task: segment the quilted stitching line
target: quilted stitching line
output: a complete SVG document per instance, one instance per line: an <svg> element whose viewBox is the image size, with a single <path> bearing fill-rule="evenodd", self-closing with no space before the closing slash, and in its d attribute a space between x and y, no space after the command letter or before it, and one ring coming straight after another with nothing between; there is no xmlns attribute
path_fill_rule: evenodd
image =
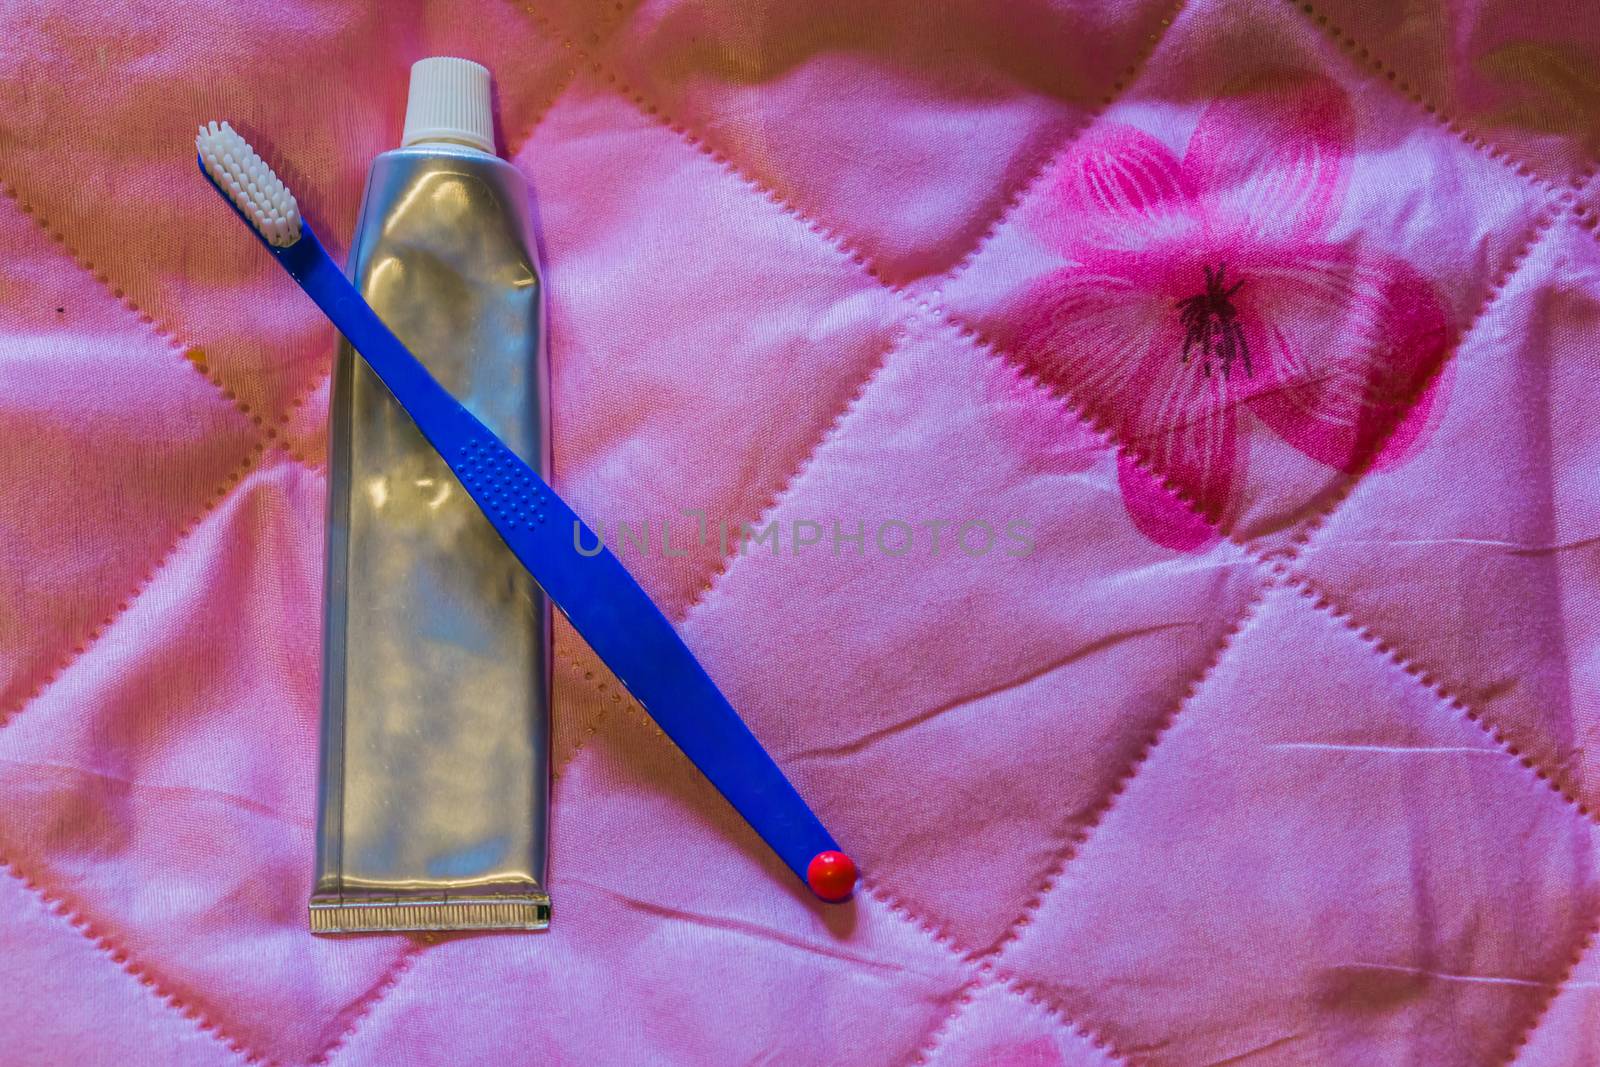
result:
<svg viewBox="0 0 1600 1067"><path fill-rule="evenodd" d="M920 311L934 313L961 334L999 358L1005 358L1029 380L1046 391L1063 399L1068 409L1118 451L1154 477L1157 483L1213 527L1196 503L1155 470L1141 454L1120 440L1103 421L1091 415L1085 406L1043 382L1013 359L1002 354L1001 348L974 327L958 319L940 304L941 293L936 290L921 298L886 277L876 265L845 236L807 215L804 211L758 179L744 172L727 154L715 148L688 127L665 114L638 91L581 48L577 54L592 71L651 120L671 130L699 153L706 155L726 173L813 233L825 246L846 259L873 280ZM569 48L574 46L571 40L534 8L525 8L535 22ZM1059 158L1092 125L1092 121L1079 128L1056 153ZM1133 84L1131 80L1123 86L1124 91Z"/></svg>
<svg viewBox="0 0 1600 1067"><path fill-rule="evenodd" d="M207 372L199 348L184 343L177 334L135 303L122 287L112 282L105 273L70 244L63 233L57 229L8 181L0 178L0 193L10 199L21 212L33 221L64 250L77 266L92 277L121 305L136 316L138 320L168 346L183 356L188 364L197 370L222 393L224 398L256 426L262 427L269 438L275 436L275 430L214 373Z"/></svg>
<svg viewBox="0 0 1600 1067"><path fill-rule="evenodd" d="M572 750L560 765L552 769L551 777L553 782L559 781L587 744L596 735L614 706L620 704L639 713L651 727L655 729L655 724L637 703L625 697L625 691L620 684L614 685L603 679L597 680L595 671L585 666L578 658L568 655L567 661L571 667L582 672L583 680L591 683L598 694L604 696L609 688L612 705L602 703L592 722L576 742Z"/></svg>
<svg viewBox="0 0 1600 1067"><path fill-rule="evenodd" d="M994 975L997 984L1044 1011L1069 1031L1086 1040L1106 1057L1125 1064L1132 1063L1131 1057L1117 1048L1109 1039L1068 1016L1057 1002L1040 988L1013 974L997 970Z"/></svg>
<svg viewBox="0 0 1600 1067"><path fill-rule="evenodd" d="M670 117L597 60L589 59L590 67L597 75L650 119L671 131L726 172L814 234L826 246L847 259L869 277L890 291L909 298L903 285L890 279L868 255L844 235L811 217L776 190L740 169L725 152L715 147L686 125Z"/></svg>
<svg viewBox="0 0 1600 1067"><path fill-rule="evenodd" d="M1393 663L1482 730L1544 784L1568 802L1583 816L1595 821L1595 815L1531 757L1509 743L1496 725L1438 684L1431 673L1407 659L1369 628L1336 609L1304 579L1293 575L1287 566L1301 551L1310 538L1309 533L1292 546L1284 557L1264 556L1228 535L1228 540L1260 566L1271 583L1290 587L1353 630L1375 653ZM1177 717L1181 702L1116 786L1112 794L1075 837L1016 922L989 952L977 958L998 958L1042 904L1093 829L1097 827ZM1453 359L1462 341L1485 316L1559 214L1556 210L1537 222L1520 252L1513 258L1466 327L1462 329L1456 345L1441 364ZM1266 593L1262 588L1227 635L1214 660L1191 687L1185 701L1218 664L1237 633L1241 631ZM1345 494L1335 500L1317 524L1322 526L1367 472L1363 471L1347 485ZM1395 420L1389 428L1390 433L1404 418ZM1184 496L1169 487L1182 500Z"/></svg>
<svg viewBox="0 0 1600 1067"><path fill-rule="evenodd" d="M1586 232L1600 239L1600 214L1592 207L1580 203L1573 204L1572 213L1575 223ZM1600 161L1597 161L1585 178L1583 184L1577 191L1580 197L1585 190L1583 186L1589 185L1600 172Z"/></svg>
<svg viewBox="0 0 1600 1067"><path fill-rule="evenodd" d="M638 6L630 7L626 0L613 0L610 11L597 20L586 35L588 46L597 47L602 44L627 21L627 16L633 14ZM560 27L531 4L513 2L506 5L531 18L545 38L560 45L566 50L581 53L581 47L568 32ZM596 7L599 3L590 3L590 9Z"/></svg>
<svg viewBox="0 0 1600 1067"><path fill-rule="evenodd" d="M1529 182L1549 191L1560 191L1565 183L1556 183L1538 174L1529 163L1515 156L1497 144L1469 130L1466 124L1447 114L1368 48L1362 45L1310 3L1303 0L1284 0L1311 19L1348 55L1379 73L1398 90L1418 106L1433 120L1470 147L1509 169Z"/></svg>
<svg viewBox="0 0 1600 1067"><path fill-rule="evenodd" d="M1109 427L1100 423L1091 413L1080 409L1072 397L1042 381L970 325L950 317L951 324L975 343L987 348L994 356L1015 366L1019 373L1059 399L1065 409L1079 417L1118 450L1143 469L1187 508L1216 530L1216 526L1181 488L1172 484L1163 473L1154 469L1141 454L1124 445ZM1571 204L1574 193L1561 192L1536 221L1527 237L1486 293L1484 300L1461 329L1455 344L1435 369L1429 385L1457 355L1463 343L1495 305L1541 239ZM1331 499L1320 516L1312 520L1286 549L1266 555L1221 529L1217 531L1272 575L1276 569L1298 558L1316 531L1324 527L1369 472L1382 447L1372 448L1361 468ZM1543 779L1550 779L1550 774L1519 753L1519 759ZM1406 412L1391 420L1383 436L1385 441L1404 420ZM1413 394L1411 408L1426 394L1426 384ZM1498 727L1483 723L1491 735L1501 739ZM1473 721L1479 721L1481 714L1473 711Z"/></svg>
<svg viewBox="0 0 1600 1067"><path fill-rule="evenodd" d="M46 674L30 693L23 697L11 708L0 713L0 728L4 727L39 699L64 672L93 646L105 633L138 599L171 558L201 524L228 499L262 457L267 447L265 442L258 442L247 456L208 497L197 515L184 525L175 539L156 559L149 569L121 599L111 613L76 643L59 663Z"/></svg>
<svg viewBox="0 0 1600 1067"><path fill-rule="evenodd" d="M1099 103L1065 138L1062 144L1046 156L1038 169L1015 189L966 253L945 272L941 287L948 287L974 262L1040 182L1053 171L1082 133L1094 124L1138 78L1158 50L1168 31L1187 6L1189 0L1179 0L1160 21L1158 30L1146 36L1148 47L1113 82L1110 91L1101 97Z"/></svg>
<svg viewBox="0 0 1600 1067"><path fill-rule="evenodd" d="M1502 1061L1503 1067L1514 1067L1538 1030L1543 1025L1560 994L1569 983L1574 973L1600 934L1600 915L1597 915L1575 952L1552 987L1550 994L1521 1033L1516 1037L1508 1054Z"/></svg>
<svg viewBox="0 0 1600 1067"><path fill-rule="evenodd" d="M1575 191L1580 193L1584 191L1584 187L1598 178L1600 178L1600 160L1597 160L1586 172L1582 183L1576 185Z"/></svg>
<svg viewBox="0 0 1600 1067"><path fill-rule="evenodd" d="M1153 479L1169 495L1210 528L1260 562L1267 559L1214 520L1191 494L1148 460L1146 454L1124 441L1111 423L1068 391L1043 379L975 325L941 308L939 313L953 329L998 360L1012 367L1024 380L1057 399L1062 409L1089 427L1111 447ZM1414 390L1407 408L1391 417L1380 440L1376 441L1340 493L1332 496L1327 513L1310 521L1307 526L1320 527L1369 472L1387 441L1426 394L1427 389L1455 357L1463 341L1493 306L1554 220L1541 214L1522 244L1486 292L1485 298L1459 331L1455 343L1426 381ZM1563 194L1544 210L1551 212L1572 194ZM1291 543L1290 556L1296 543L1304 543L1299 537Z"/></svg>
<svg viewBox="0 0 1600 1067"><path fill-rule="evenodd" d="M551 781L553 787L558 785L586 746L597 734L610 712L610 708L603 706L559 766L553 766L551 772ZM642 710L631 703L627 706L634 708L642 714Z"/></svg>
<svg viewBox="0 0 1600 1067"><path fill-rule="evenodd" d="M1405 655L1390 641L1356 618L1346 609L1332 599L1328 592L1282 564L1273 564L1272 579L1274 584L1294 590L1309 601L1313 607L1334 619L1357 636L1384 660L1408 675L1453 711L1482 730L1495 744L1512 757L1538 781L1565 801L1583 818L1600 825L1600 816L1571 791L1562 779L1508 740L1498 726L1446 687L1431 670Z"/></svg>
<svg viewBox="0 0 1600 1067"><path fill-rule="evenodd" d="M1112 424L1095 409L1061 387L1042 378L1012 353L1001 346L978 328L937 303L930 307L948 327L992 360L1014 373L1025 382L1056 401L1061 411L1088 428L1112 451L1131 462L1147 475L1164 491L1214 531L1237 545L1229 533L1218 525L1189 493L1152 464L1144 452L1125 442ZM929 299L936 302L941 294L933 293Z"/></svg>
<svg viewBox="0 0 1600 1067"><path fill-rule="evenodd" d="M911 1061L913 1067L923 1067L952 1032L957 1019L981 990L990 987L997 987L1021 998L1044 1011L1063 1029L1082 1038L1111 1058L1123 1063L1129 1063L1129 1058L1098 1032L1067 1014L1063 1007L1044 992L1007 973L996 971L990 961L977 961L960 947L955 939L917 915L879 886L874 886L863 876L859 886L902 921L920 930L936 944L954 956L957 962L974 976L964 985L959 987L951 1009L930 1034Z"/></svg>
<svg viewBox="0 0 1600 1067"><path fill-rule="evenodd" d="M135 980L162 1004L241 1058L245 1064L271 1065L273 1061L245 1045L243 1041L231 1035L203 1012L170 990L148 971L130 959L128 953L109 937L96 928L65 896L44 888L6 856L0 856L0 868L38 898L48 911L62 918L97 949L108 960Z"/></svg>
<svg viewBox="0 0 1600 1067"><path fill-rule="evenodd" d="M957 990L950 1010L944 1013L942 1017L912 1056L909 1062L914 1067L924 1067L973 1000L983 986L981 978L973 978Z"/></svg>
<svg viewBox="0 0 1600 1067"><path fill-rule="evenodd" d="M848 258L866 273L891 291L914 301L922 308L931 310L933 306L930 301L917 301L889 280L847 239L812 219L775 191L738 169L725 154L713 148L686 127L663 115L660 110L584 51L579 49L579 58L587 62L591 68L616 90L629 99L649 117L671 129L698 150L709 156L732 176L749 186L812 231L828 245ZM1100 435L1153 476L1169 492L1198 513L1193 502L1171 485L1165 477L1153 471L1143 458L1123 444L1102 425L1097 426L1094 421L1085 419ZM1006 354L972 327L940 308L939 312L954 328L985 348L996 358L1007 359ZM1541 188L1550 189L1555 187L1530 171L1510 164L1505 155L1484 142L1476 142L1457 130L1452 129L1470 145L1508 163L1516 171ZM1497 287L1491 287L1491 296L1462 330L1463 337L1494 302L1493 297L1504 288L1505 283L1520 264L1518 260L1508 268ZM552 32L570 48L572 42L534 10L525 9L548 32ZM914 915L912 910L897 904L894 910L906 916ZM1437 111L1426 102L1418 100L1426 112L1437 117ZM931 931L931 924L917 923L937 942L939 937ZM1062 396L1063 403L1074 410L1078 406ZM1248 552L1257 562L1264 562L1261 556ZM931 300L939 299L936 292ZM1360 46L1350 42L1358 51Z"/></svg>
<svg viewBox="0 0 1600 1067"><path fill-rule="evenodd" d="M567 58L561 61L567 66L567 70L558 81L549 98L536 110L533 118L525 124L526 130L518 140L516 148L507 152L507 159L514 160L525 150L544 121L576 79L581 70L580 64L574 59Z"/></svg>
<svg viewBox="0 0 1600 1067"><path fill-rule="evenodd" d="M658 121L667 123L675 132L689 140L698 149L708 154L733 176L755 189L815 232L838 250L849 255L854 262L887 288L907 299L911 299L924 310L935 310L952 327L989 352L993 358L1004 360L1015 367L1016 363L1009 355L971 326L927 301L917 301L885 279L855 254L850 254L850 245L842 238L833 237L826 230L805 217L798 210L787 204L775 193L733 167L726 156L712 150L694 139L694 135L682 127L672 124L640 98L635 97L635 104L646 109L646 113ZM1192 510L1196 510L1194 503L1178 490L1162 475L1154 471L1141 455L1126 446L1098 420L1090 418L1087 413L1077 409L1073 401L1034 378L1035 383L1044 387L1059 398L1066 407L1097 431L1103 438L1149 473L1170 493L1182 501ZM1491 286L1490 296L1462 330L1462 336L1469 332L1476 322L1494 303L1494 299L1522 263L1514 258L1497 285ZM925 920L917 920L914 910L896 901L893 908L904 918L911 920L935 941L941 940L933 924ZM618 84L617 79L606 75L602 68L591 60L591 65L614 85ZM1248 549L1248 554L1259 562L1263 562L1263 558ZM1346 489L1345 497L1352 490L1357 477ZM1019 372L1030 378L1034 377L1019 366ZM879 897L887 901L887 895L880 890ZM937 300L939 295L934 293L930 300ZM1393 426L1404 420L1396 419ZM1050 886L1046 885L1044 892L1048 892ZM1455 357L1453 351L1447 359ZM1039 904L1044 899L1041 893ZM1237 545L1231 536L1229 540ZM1025 913L1025 919L1032 911ZM1529 247L1534 242L1530 238Z"/></svg>
<svg viewBox="0 0 1600 1067"><path fill-rule="evenodd" d="M934 943L940 945L964 963L971 963L971 954L952 933L929 917L921 915L903 902L890 890L864 872L859 876L857 892L864 892L884 906L904 922L917 928Z"/></svg>
<svg viewBox="0 0 1600 1067"><path fill-rule="evenodd" d="M1573 178L1570 183L1571 189L1576 192L1581 192L1597 174L1600 174L1600 157L1593 161Z"/></svg>
<svg viewBox="0 0 1600 1067"><path fill-rule="evenodd" d="M956 1024L980 991L989 988L998 989L1022 1000L1043 1012L1061 1029L1086 1041L1106 1058L1126 1065L1133 1062L1107 1038L1067 1015L1058 1004L1036 987L1012 974L979 970L979 977L960 990L952 1008L911 1060L912 1067L924 1067L943 1044L956 1031Z"/></svg>
<svg viewBox="0 0 1600 1067"><path fill-rule="evenodd" d="M1573 213L1574 219L1578 226L1592 236L1600 237L1600 215L1586 206L1579 206L1574 209Z"/></svg>
<svg viewBox="0 0 1600 1067"><path fill-rule="evenodd" d="M1150 465L1146 458L1119 438L1106 423L1092 415L1085 405L1039 379L974 326L956 317L939 304L940 294L934 291L927 299L919 299L887 279L847 238L812 218L773 189L739 168L726 154L710 146L700 135L667 116L644 96L583 49L577 49L578 58L651 119L669 128L700 152L707 155L724 170L815 233L825 244L850 260L881 285L925 311L934 311L969 340L1016 367L1028 380L1061 399L1067 409L1091 427L1114 448L1134 462L1169 493L1210 526L1217 527L1191 497ZM1543 228L1536 225L1535 233L1508 264L1486 298L1458 335L1457 345L1487 311L1524 260ZM576 47L570 38L533 7L522 8L548 34L569 48ZM1540 178L1535 181L1541 188L1558 191L1558 201L1571 201L1572 190L1561 190ZM1058 159L1094 120L1074 131L1067 144L1056 152ZM1409 410L1391 422L1390 433L1401 423ZM1412 407L1426 392L1423 388L1412 399ZM1441 361L1441 366L1454 357L1455 349Z"/></svg>
<svg viewBox="0 0 1600 1067"><path fill-rule="evenodd" d="M733 177L818 237L826 247L847 259L867 275L892 292L904 296L904 289L886 277L865 253L840 233L812 218L778 192L742 170L727 154L711 145L704 137L668 115L586 49L576 44L568 35L534 7L524 5L524 10L542 32L565 47L574 50L578 60L650 120L668 129Z"/></svg>
<svg viewBox="0 0 1600 1067"><path fill-rule="evenodd" d="M346 1046L361 1024L394 989L419 959L426 946L416 941L410 941L400 957L390 968L383 978L364 994L358 1005L356 1013L338 1037L312 1057L308 1063L317 1067L326 1067L337 1053Z"/></svg>
<svg viewBox="0 0 1600 1067"><path fill-rule="evenodd" d="M792 216L886 287L924 310L936 311L953 329L984 349L994 358L1003 360L1058 398L1066 408L1096 430L1101 437L1140 466L1170 493L1200 515L1197 505L1164 476L1153 470L1144 457L1122 443L1100 420L1092 418L1070 398L1051 388L1022 368L1002 349L975 328L928 301L916 300L872 270L857 253L852 253L849 242L806 217L772 190L737 169L725 155L708 147L683 126L674 123L637 94L627 91L623 83L591 59L590 66L626 95L651 118L671 128L698 150L709 155L729 173ZM1525 251L1522 258L1513 258L1497 283L1492 285L1488 297L1461 332L1464 337L1487 311L1526 257ZM916 924L937 941L933 923L923 920ZM915 916L915 911L899 903L895 909L908 917ZM1260 564L1267 561L1246 547L1246 553ZM937 300L939 295L934 293L930 300Z"/></svg>
<svg viewBox="0 0 1600 1067"><path fill-rule="evenodd" d="M971 951L964 949L952 934L930 919L916 912L884 887L864 875L859 881L859 890L887 910L904 924L918 930L934 944L954 957L956 962L977 974L975 981L981 983L992 970L992 960L981 959ZM1045 1010L1063 1027L1083 1037L1108 1055L1126 1063L1128 1058L1113 1047L1110 1042L1088 1026L1073 1019L1042 990L1026 986L1013 976L997 973L994 977L998 983ZM559 770L551 774L556 779L575 761L585 742L593 737L611 709L603 706L595 721ZM958 1001L949 1016L931 1035L919 1064L932 1054L954 1017L960 1013L964 1004ZM646 724L660 733L646 713L635 702L629 701L622 705L638 713ZM594 671L584 671L585 680L594 681ZM613 691L613 701L620 701L620 695ZM598 686L603 692L607 683L599 682ZM1242 626L1246 620L1243 615L1237 625ZM1262 599L1263 593L1257 592L1256 601ZM1200 678L1193 684L1198 687Z"/></svg>
<svg viewBox="0 0 1600 1067"><path fill-rule="evenodd" d="M935 291L921 299L888 279L849 239L812 218L773 189L740 169L726 154L714 148L688 127L672 119L597 59L580 49L577 54L593 71L652 120L667 127L733 177L809 229L830 248L845 257L880 285L923 311L935 312L964 337L1014 366L1027 380L1062 400L1066 409L1157 482L1162 488L1215 530L1217 526L1189 494L1152 466L1145 455L1121 439L1109 424L1076 398L1043 381L972 324L963 321L940 304L941 292ZM568 47L574 46L570 39L533 8L524 8L536 23ZM1514 257L1497 284L1491 285L1491 293L1497 295L1523 260ZM1464 336L1494 302L1488 299L1474 314L1459 336ZM1057 153L1060 157L1093 122L1079 128ZM1402 423L1407 411L1390 423L1389 434ZM1569 201L1573 193L1559 190L1558 200ZM1426 392L1420 389L1412 398L1412 407ZM1367 467L1381 449L1373 449ZM1454 357L1453 349L1442 363ZM1555 188L1546 183L1540 183L1543 188Z"/></svg>
<svg viewBox="0 0 1600 1067"><path fill-rule="evenodd" d="M1263 582L1224 633L1196 676L1188 683L1172 709L1145 738L1135 756L1116 781L1106 796L1090 812L1083 825L1068 834L1066 842L1016 919L988 949L973 957L980 961L997 961L1009 946L1018 939L1051 893L1061 882L1071 864L1132 784L1181 716L1182 712L1224 660L1238 637L1251 623L1264 600L1269 586Z"/></svg>
<svg viewBox="0 0 1600 1067"><path fill-rule="evenodd" d="M279 427L288 425L294 412L301 409L332 377L333 369L330 363L329 368L322 372L315 381L290 400L289 404L271 423L258 415L251 415L252 422L260 430L264 445L276 446L289 457L316 474L325 474L322 465L307 457L283 437ZM218 388L223 388L223 382L208 365L198 350L191 350L186 356L199 372L207 376ZM228 397L234 395L229 390Z"/></svg>
<svg viewBox="0 0 1600 1067"><path fill-rule="evenodd" d="M935 945L954 957L956 962L973 973L974 978L959 989L971 989L974 995L991 968L988 962L979 962L946 930L911 909L882 886L865 876L860 879L858 894L863 894L884 907L902 923L918 930ZM998 976L999 983L1045 1010L1059 1023L1109 1054L1126 1061L1126 1057L1114 1049L1108 1041L1086 1025L1071 1019L1061 1007L1048 999L1041 990L1022 991L1021 982L1012 982L1004 976ZM948 1017L930 1035L919 1064L932 1054L954 1017L960 1013L965 1003L959 998ZM629 701L623 705L639 714L648 726L660 733L646 713L635 702ZM610 708L603 707L583 741L593 737ZM581 740L561 769L571 766L583 746ZM584 671L585 680L594 681L594 671ZM599 687L603 692L607 683L599 682ZM613 702L621 698L613 691Z"/></svg>
<svg viewBox="0 0 1600 1067"><path fill-rule="evenodd" d="M1458 333L1455 342L1416 389L1404 412L1391 420L1379 442L1369 450L1356 472L1330 496L1328 504L1301 529L1284 550L1256 558L1265 562L1280 557L1287 559L1297 558L1334 516L1370 473L1388 440L1445 372L1469 337L1474 333L1545 236L1560 218L1564 197L1559 197L1540 214L1497 278L1492 282L1478 306Z"/></svg>
<svg viewBox="0 0 1600 1067"><path fill-rule="evenodd" d="M109 617L101 623L15 708L0 714L0 728L31 704L127 610L198 526L223 504L272 443L277 445L286 455L315 473L324 474L323 468L280 439L278 431L232 392L217 374L207 366L199 349L188 347L145 312L71 247L60 232L52 229L10 185L0 181L0 190L56 240L79 266L89 273L172 347L261 430L263 438L196 518L192 520ZM224 1043L251 1064L272 1064L271 1060L246 1048L243 1043L226 1037L218 1027L164 989L102 935L95 934L81 917L53 907L115 962L153 992L157 999ZM345 1045L380 1002L391 993L422 951L421 945L407 952L366 995L359 1011L339 1037L308 1062L324 1066ZM580 70L575 63L529 126L521 141L524 148ZM279 425L288 424L292 411L301 407L332 376L332 367L301 393L277 419ZM53 899L49 892L22 874L1 856L0 865L49 905ZM571 755L582 748L581 740Z"/></svg>
<svg viewBox="0 0 1600 1067"><path fill-rule="evenodd" d="M200 512L182 528L168 548L159 555L149 571L122 599L114 610L67 654L66 658L44 677L36 688L11 708L0 712L0 729L42 695L61 673L86 652L131 605L193 531L223 503L270 447L275 447L315 473L323 473L305 457L287 445L271 426L255 418L262 435L242 462L207 499ZM331 371L290 403L291 410L298 408L331 376ZM290 421L286 411L278 420L281 425ZM196 370L206 374L206 367L201 363Z"/></svg>
<svg viewBox="0 0 1600 1067"><path fill-rule="evenodd" d="M910 335L910 319L904 322L883 347L883 351L873 360L842 408L838 410L820 437L812 443L788 476L755 519L756 528L762 528L769 517L776 511L830 442L836 440L846 423ZM704 582L686 610L679 624L686 622L708 599L741 554L736 549L723 558L717 568Z"/></svg>

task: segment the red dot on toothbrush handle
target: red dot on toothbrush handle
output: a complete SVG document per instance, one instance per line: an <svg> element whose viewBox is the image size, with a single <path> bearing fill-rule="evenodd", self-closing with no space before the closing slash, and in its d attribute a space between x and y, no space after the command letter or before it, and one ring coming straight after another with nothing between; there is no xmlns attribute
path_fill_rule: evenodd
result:
<svg viewBox="0 0 1600 1067"><path fill-rule="evenodd" d="M811 860L807 870L806 881L815 894L823 900L834 903L845 901L851 896L858 877L858 870L853 860L840 851L830 850L820 853Z"/></svg>

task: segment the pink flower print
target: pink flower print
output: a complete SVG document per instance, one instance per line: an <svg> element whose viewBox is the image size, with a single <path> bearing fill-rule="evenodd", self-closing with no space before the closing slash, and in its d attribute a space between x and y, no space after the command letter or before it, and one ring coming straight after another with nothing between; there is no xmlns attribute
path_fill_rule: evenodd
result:
<svg viewBox="0 0 1600 1067"><path fill-rule="evenodd" d="M1026 289L1014 310L1017 355L1034 374L1084 403L1163 479L1217 527L1227 528L1238 511L1247 458L1246 420L1258 420L1306 456L1346 474L1397 461L1428 413L1434 376L1455 339L1443 305L1429 284L1404 261L1328 237L1344 204L1351 136L1350 108L1342 89L1320 78L1277 78L1242 88L1205 108L1180 160L1163 142L1131 126L1104 121L1081 137L1057 170L1033 224L1036 235L1067 263ZM1124 500L1135 525L1155 541L1184 551L1211 541L1215 532L1124 458L1119 471Z"/></svg>

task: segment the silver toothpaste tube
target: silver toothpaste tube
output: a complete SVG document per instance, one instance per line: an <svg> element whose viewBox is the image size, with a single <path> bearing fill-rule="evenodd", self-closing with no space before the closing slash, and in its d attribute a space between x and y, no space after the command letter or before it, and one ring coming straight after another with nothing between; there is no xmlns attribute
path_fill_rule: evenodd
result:
<svg viewBox="0 0 1600 1067"><path fill-rule="evenodd" d="M544 928L550 913L545 872L548 817L550 630L548 605L541 592L371 370L345 343L338 352L332 399L317 871L309 909L313 933ZM541 283L524 178L494 153L487 70L465 60L435 57L414 65L403 146L375 158L349 257L352 279L383 320L449 390L532 466L548 476L548 426Z"/></svg>

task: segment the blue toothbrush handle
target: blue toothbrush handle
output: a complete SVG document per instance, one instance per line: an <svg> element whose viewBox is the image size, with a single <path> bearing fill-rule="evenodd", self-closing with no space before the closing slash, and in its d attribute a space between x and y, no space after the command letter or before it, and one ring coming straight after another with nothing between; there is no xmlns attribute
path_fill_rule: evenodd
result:
<svg viewBox="0 0 1600 1067"><path fill-rule="evenodd" d="M552 601L646 711L798 877L827 899L841 899L828 891L826 873L819 887L816 860L849 864L849 884L854 882L854 867L695 658L672 625L620 561L537 473L444 389L384 325L305 226L300 240L286 249L267 246L371 366L448 465L505 542Z"/></svg>

